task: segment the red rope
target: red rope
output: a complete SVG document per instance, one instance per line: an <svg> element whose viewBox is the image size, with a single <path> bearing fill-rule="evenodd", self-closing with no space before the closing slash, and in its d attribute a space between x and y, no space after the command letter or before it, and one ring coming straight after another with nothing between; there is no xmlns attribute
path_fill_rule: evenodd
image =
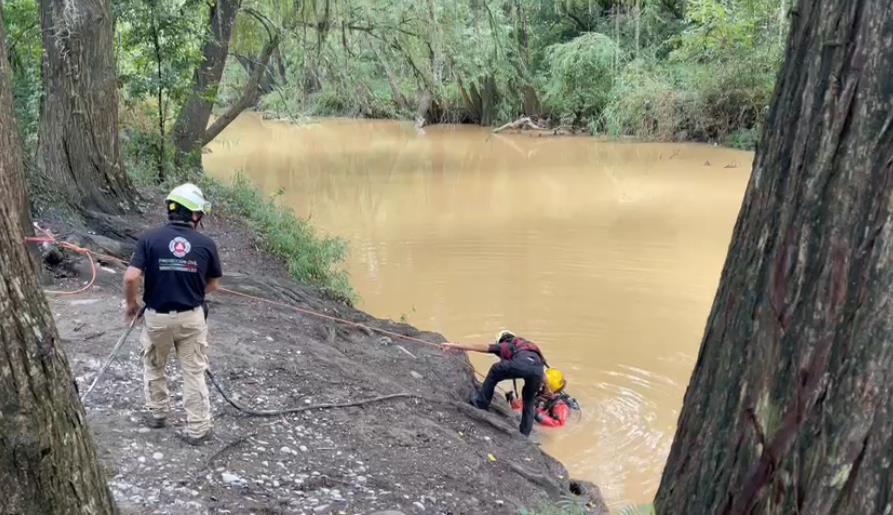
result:
<svg viewBox="0 0 893 515"><path fill-rule="evenodd" d="M443 347L439 344L387 330L367 326L363 324L328 315L311 310L299 307L286 303L268 299L236 291L221 287L219 291L244 298L293 310L303 314L341 323L364 330L372 331L384 335L399 339L406 340L443 349ZM470 363L466 364L471 368L478 377L484 377Z"/></svg>
<svg viewBox="0 0 893 515"><path fill-rule="evenodd" d="M91 269L91 278L85 286L79 289L72 291L61 291L45 290L45 293L59 295L73 295L81 293L89 289L94 285L97 275L96 264L94 260L93 254L89 249L72 244L68 242L59 242L52 233L48 230L40 228L36 223L35 225L36 229L44 234L44 236L26 237L24 242L28 243L55 244L83 255L86 255L89 261Z"/></svg>

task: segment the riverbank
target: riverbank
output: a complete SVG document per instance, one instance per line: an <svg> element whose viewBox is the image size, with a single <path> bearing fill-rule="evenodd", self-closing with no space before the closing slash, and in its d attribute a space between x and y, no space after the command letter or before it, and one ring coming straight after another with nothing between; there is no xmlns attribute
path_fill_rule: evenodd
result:
<svg viewBox="0 0 893 515"><path fill-rule="evenodd" d="M203 447L191 448L174 436L183 424L179 381L175 379L171 388L178 405L172 428L151 431L141 425L142 387L135 335L86 403L87 416L119 506L124 513L243 513L366 513L392 509L407 513L514 513L562 506L599 513L606 512L597 487L570 479L563 466L516 432L516 419L499 400L490 412L477 411L464 403L472 389L472 371L463 355L447 355L437 347L375 332L379 329L431 342L444 341L441 336L369 316L319 290L294 283L282 262L260 251L256 235L239 219L219 210L205 222L205 232L217 240L226 273L223 284L230 290L277 302L272 304L229 294L213 294L210 304L211 362L214 373L239 402L261 409L360 401L386 395L406 394L402 397L354 407L312 411L271 418L249 418L230 407L215 391L212 396L216 438ZM50 303L79 388L84 391L123 328L120 311L121 267L115 260L100 261L95 284L80 295L52 296ZM58 235L125 258L137 232L161 220L150 207L145 214L106 220L115 228L112 240L86 236L84 230L52 220L39 221ZM90 275L83 261L69 255L68 277L58 277L45 287L54 290L77 290ZM294 307L343 319L366 328L307 315ZM160 205L154 191L148 206Z"/></svg>

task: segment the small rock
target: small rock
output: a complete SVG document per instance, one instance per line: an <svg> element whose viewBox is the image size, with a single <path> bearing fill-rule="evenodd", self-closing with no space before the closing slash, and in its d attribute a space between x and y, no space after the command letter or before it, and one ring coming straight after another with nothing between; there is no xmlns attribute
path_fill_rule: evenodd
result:
<svg viewBox="0 0 893 515"><path fill-rule="evenodd" d="M357 476L356 481L359 483L364 483L368 481L368 478L365 476Z"/></svg>
<svg viewBox="0 0 893 515"><path fill-rule="evenodd" d="M241 485L245 483L245 480L239 476L235 474L225 472L220 475L222 480L225 484L234 485Z"/></svg>
<svg viewBox="0 0 893 515"><path fill-rule="evenodd" d="M423 376L419 373L413 370L410 370L410 375L416 379L421 380L423 379Z"/></svg>
<svg viewBox="0 0 893 515"><path fill-rule="evenodd" d="M142 456L141 456L137 458L137 461L140 463L144 463L146 462L146 458Z"/></svg>
<svg viewBox="0 0 893 515"><path fill-rule="evenodd" d="M284 447L281 447L280 452L287 454L296 454L295 451L290 448L286 446L282 446Z"/></svg>
<svg viewBox="0 0 893 515"><path fill-rule="evenodd" d="M308 447L301 445L300 447L299 445L299 450L302 452L306 452L308 451Z"/></svg>
<svg viewBox="0 0 893 515"><path fill-rule="evenodd" d="M154 460L160 460L164 458L163 454L159 452L155 452L152 456Z"/></svg>
<svg viewBox="0 0 893 515"><path fill-rule="evenodd" d="M313 508L313 511L317 513L321 513L326 511L327 510L328 510L330 505L326 504L318 506L317 506Z"/></svg>
<svg viewBox="0 0 893 515"><path fill-rule="evenodd" d="M137 429L138 434L139 433L143 433L142 434L150 432L150 429L146 427L141 427Z"/></svg>
<svg viewBox="0 0 893 515"><path fill-rule="evenodd" d="M417 501L412 504L420 510L423 511L425 511L425 505L420 502Z"/></svg>

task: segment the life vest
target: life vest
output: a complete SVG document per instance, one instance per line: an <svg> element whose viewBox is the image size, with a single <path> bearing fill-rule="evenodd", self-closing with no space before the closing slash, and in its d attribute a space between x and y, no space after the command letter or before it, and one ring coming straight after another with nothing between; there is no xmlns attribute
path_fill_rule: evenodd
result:
<svg viewBox="0 0 893 515"><path fill-rule="evenodd" d="M509 340L501 342L500 347L500 358L506 360L511 360L517 352L527 351L536 353L548 368L548 365L539 347L534 343L519 337L515 337Z"/></svg>

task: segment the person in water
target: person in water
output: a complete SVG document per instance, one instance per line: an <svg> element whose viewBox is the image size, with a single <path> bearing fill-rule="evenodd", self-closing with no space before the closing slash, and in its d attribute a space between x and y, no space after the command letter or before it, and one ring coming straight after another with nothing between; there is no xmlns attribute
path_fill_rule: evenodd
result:
<svg viewBox="0 0 893 515"><path fill-rule="evenodd" d="M560 427L564 426L572 410L578 410L579 406L576 400L565 393L566 381L562 373L558 369L550 368L545 372L545 381L536 399L536 408L535 419L537 423L549 427ZM522 401L516 397L517 393L508 391L506 398L513 410L518 411L522 410Z"/></svg>
<svg viewBox="0 0 893 515"><path fill-rule="evenodd" d="M531 432L536 413L536 399L545 379L544 367L548 365L537 345L508 331L501 331L495 344L476 344L444 343L444 347L469 351L495 354L501 359L491 367L480 389L471 401L473 405L482 410L488 409L497 383L509 379L524 379L524 385L522 391L520 432L526 436Z"/></svg>

